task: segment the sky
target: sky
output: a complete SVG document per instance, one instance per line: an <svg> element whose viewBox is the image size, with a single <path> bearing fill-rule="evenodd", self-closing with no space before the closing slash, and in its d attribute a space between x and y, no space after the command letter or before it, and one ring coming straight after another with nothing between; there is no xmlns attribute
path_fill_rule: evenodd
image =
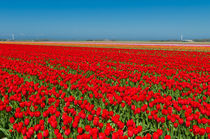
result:
<svg viewBox="0 0 210 139"><path fill-rule="evenodd" d="M120 40L157 40L176 39L180 39L181 33L185 39L206 38L210 38L210 0L0 0L0 38L11 38L11 34L15 34L15 39L44 39L67 40L97 40L101 39Z"/></svg>

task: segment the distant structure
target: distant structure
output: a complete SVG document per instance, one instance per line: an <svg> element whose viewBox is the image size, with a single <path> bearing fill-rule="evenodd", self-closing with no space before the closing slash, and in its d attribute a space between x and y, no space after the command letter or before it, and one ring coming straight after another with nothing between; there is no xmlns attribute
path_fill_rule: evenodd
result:
<svg viewBox="0 0 210 139"><path fill-rule="evenodd" d="M183 40L183 42L195 42L192 40Z"/></svg>
<svg viewBox="0 0 210 139"><path fill-rule="evenodd" d="M180 38L182 42L193 42L193 40L185 40L183 39L183 35L181 34Z"/></svg>
<svg viewBox="0 0 210 139"><path fill-rule="evenodd" d="M15 35L13 33L12 35L12 41L16 40L15 39Z"/></svg>
<svg viewBox="0 0 210 139"><path fill-rule="evenodd" d="M181 41L183 41L183 36L182 33L180 37Z"/></svg>

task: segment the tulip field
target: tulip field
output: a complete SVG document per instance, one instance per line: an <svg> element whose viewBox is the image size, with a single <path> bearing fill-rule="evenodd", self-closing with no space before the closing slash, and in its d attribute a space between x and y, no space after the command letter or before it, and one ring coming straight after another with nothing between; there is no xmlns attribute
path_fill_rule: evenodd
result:
<svg viewBox="0 0 210 139"><path fill-rule="evenodd" d="M76 139L140 139L210 139L210 52L175 50L156 50L138 49L106 48L65 46L59 46L19 44L0 44L0 138L29 139L37 138L38 139L53 139L51 138L65 139L69 138Z"/></svg>

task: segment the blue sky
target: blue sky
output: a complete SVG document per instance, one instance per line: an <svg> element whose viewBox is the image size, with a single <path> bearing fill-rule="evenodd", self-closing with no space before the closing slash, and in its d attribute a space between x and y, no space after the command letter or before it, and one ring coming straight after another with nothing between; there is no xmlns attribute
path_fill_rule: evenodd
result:
<svg viewBox="0 0 210 139"><path fill-rule="evenodd" d="M8 37L14 32L15 37L20 39L25 38L42 39L40 38L61 39L77 40L98 39L134 40L177 39L182 33L185 39L202 38L210 38L210 0L73 0L64 0L60 1L56 0L2 0L0 3L0 38Z"/></svg>

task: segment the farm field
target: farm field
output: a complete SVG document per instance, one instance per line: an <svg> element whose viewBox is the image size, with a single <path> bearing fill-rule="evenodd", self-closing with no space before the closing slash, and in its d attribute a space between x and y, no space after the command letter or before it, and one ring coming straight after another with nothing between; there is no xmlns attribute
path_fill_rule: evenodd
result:
<svg viewBox="0 0 210 139"><path fill-rule="evenodd" d="M135 49L144 49L169 50L179 50L198 51L210 51L210 43L206 42L150 42L132 41L81 41L63 42L59 41L55 42L48 42L50 41L42 42L32 42L22 41L24 42L19 41L15 42L14 41L10 42L0 42L0 43L5 44L13 44L40 45L60 46L64 46L83 47L89 47L108 48L116 48Z"/></svg>
<svg viewBox="0 0 210 139"><path fill-rule="evenodd" d="M197 138L205 139L210 137L210 47L208 44L174 45L154 45L150 44L136 45L121 44L87 43L42 43L38 42L34 43L24 42L0 42L0 136L10 138L22 138L26 139L35 138L52 138L105 139L109 138L118 139L130 138L143 139L178 139L182 138L186 139ZM125 49L127 48L143 48L141 49Z"/></svg>

